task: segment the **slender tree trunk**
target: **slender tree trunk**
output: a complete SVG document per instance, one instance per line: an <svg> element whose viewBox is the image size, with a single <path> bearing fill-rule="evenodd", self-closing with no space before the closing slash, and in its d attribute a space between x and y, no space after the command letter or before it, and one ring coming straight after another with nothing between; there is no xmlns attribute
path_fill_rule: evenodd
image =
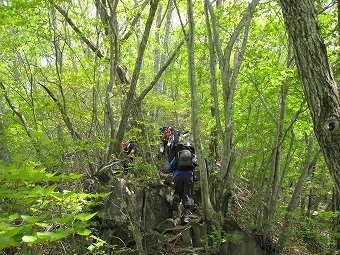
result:
<svg viewBox="0 0 340 255"><path fill-rule="evenodd" d="M130 88L125 102L123 107L122 116L116 136L116 140L114 146L114 152L119 154L121 144L123 140L126 128L127 128L128 121L131 111L134 106L134 99L136 95L137 82L139 77L143 59L144 54L147 44L152 25L155 15L159 1L160 0L155 0L150 3L150 8L148 17L142 39L139 47L133 74L131 81Z"/></svg>
<svg viewBox="0 0 340 255"><path fill-rule="evenodd" d="M309 218L310 218L313 206L313 200L314 194L313 187L310 187L309 190L307 198L307 205L306 212L303 214L303 212L302 211L302 215L306 215L305 216ZM315 168L314 168L312 169L311 178L310 178L312 182L313 182L312 178L313 180L315 173Z"/></svg>
<svg viewBox="0 0 340 255"><path fill-rule="evenodd" d="M32 138L32 130L29 125L25 117L14 104L11 100L3 83L1 81L0 83L0 88L5 98L5 99L12 110L19 118L22 124L23 125L28 136L28 137Z"/></svg>
<svg viewBox="0 0 340 255"><path fill-rule="evenodd" d="M312 159L313 152L314 148L314 134L312 134L312 136L309 141L307 154L306 157L303 169L298 182L296 185L295 189L290 202L287 208L281 233L281 235L278 242L278 251L281 252L284 248L286 242L288 238L289 231L292 221L293 216L292 214L296 209L298 205L299 200L301 196L303 187L305 182L307 178L308 173L311 168L315 166L316 162L320 155L320 150L314 157L314 159Z"/></svg>
<svg viewBox="0 0 340 255"><path fill-rule="evenodd" d="M289 147L286 155L283 169L278 187L280 188L276 191L275 196L276 201L278 201L281 194L281 190L280 187L283 187L283 183L290 164L292 160L292 156L294 152L293 149L294 144L296 140L295 139L295 134L292 128L291 131L291 137Z"/></svg>
<svg viewBox="0 0 340 255"><path fill-rule="evenodd" d="M117 76L117 63L119 63L119 59L118 26L116 9L118 4L117 0L110 4L109 3L110 8L111 18L109 24L108 34L110 45L110 79L108 84L106 88L105 99L105 132L106 137L110 139L107 145L105 154L104 163L107 163L109 161L114 149L115 127L115 123L113 114L112 103L111 99L113 95L112 94L112 90L114 86Z"/></svg>
<svg viewBox="0 0 340 255"><path fill-rule="evenodd" d="M199 122L198 105L198 91L196 82L195 71L194 44L194 36L195 26L194 28L193 5L192 0L187 0L187 12L189 23L188 42L187 40L188 60L189 65L188 72L188 76L191 89L191 103L192 121L191 125L193 133L194 138L195 150L198 158L200 175L201 187L201 193L203 205L203 211L205 219L210 223L217 224L216 212L214 210L211 204L209 193L209 187L208 183L207 172L204 166L202 147L201 146Z"/></svg>
<svg viewBox="0 0 340 255"><path fill-rule="evenodd" d="M213 7L210 1L206 1L205 3L210 15L211 19L214 43L210 50L212 55L214 47L215 47L219 63L219 67L221 71L222 79L224 115L224 129L222 132L222 123L220 128L217 120L217 130L222 141L222 149L221 158L222 160L221 173L219 177L223 182L224 186L221 190L220 201L221 202L220 209L224 214L228 212L228 206L232 191L232 172L235 159L233 141L233 128L232 109L234 94L236 87L238 74L240 69L247 42L250 23L251 19L259 0L253 0L243 15L241 20L234 30L227 45L226 49L222 51L218 26ZM234 65L233 70L231 67L231 58L234 46L237 44L237 41L243 29L244 29L243 39L239 53L235 54ZM219 109L215 106L215 112ZM217 98L214 100L216 105ZM216 114L219 119L221 117Z"/></svg>
<svg viewBox="0 0 340 255"><path fill-rule="evenodd" d="M205 17L206 25L208 33L209 51L210 65L209 64L210 70L211 80L210 89L212 97L213 95L214 105L213 110L214 110L213 114L215 117L216 124L217 134L222 134L222 127L220 117L219 102L217 84L216 65L215 48L215 44L213 36L211 29L209 15L209 9L210 5L209 0L205 0L204 3ZM216 23L216 19L212 21ZM219 38L215 39L218 40Z"/></svg>
<svg viewBox="0 0 340 255"><path fill-rule="evenodd" d="M162 65L164 65L166 61L169 50L170 32L171 27L172 23L172 15L174 7L173 2L173 0L169 0L168 3L166 20L165 27L165 33L163 41L163 53L161 56L161 61ZM165 84L163 80L162 79L159 83L159 87L160 91L165 91Z"/></svg>
<svg viewBox="0 0 340 255"><path fill-rule="evenodd" d="M272 223L275 217L276 213L277 202L277 198L276 194L278 192L281 174L281 145L283 136L285 115L286 101L288 93L288 88L283 85L281 87L281 95L280 116L279 121L275 123L276 127L277 127L276 136L272 153L271 164L271 172L268 184L267 189L265 200L266 205L265 209L265 213L263 221L264 226L263 227L263 237L265 241L267 236L272 230Z"/></svg>
<svg viewBox="0 0 340 255"><path fill-rule="evenodd" d="M5 126L4 119L2 118L0 118L0 138L1 136L0 143L0 162L1 160L4 164L8 164L11 162L11 158L9 153L7 139L5 138L4 127ZM5 114L6 108L5 110L4 103L2 97L0 99L0 112L4 114ZM1 90L4 88L1 88L1 82L0 84L0 88Z"/></svg>
<svg viewBox="0 0 340 255"><path fill-rule="evenodd" d="M163 7L162 4L160 4L158 10L156 22L156 28L155 39L157 43L154 50L154 72L156 73L159 71L161 58L161 54L159 49L161 44L161 40L159 31L161 27L162 21L162 11ZM160 82L158 82L155 87L156 90L161 91L161 89L159 83Z"/></svg>

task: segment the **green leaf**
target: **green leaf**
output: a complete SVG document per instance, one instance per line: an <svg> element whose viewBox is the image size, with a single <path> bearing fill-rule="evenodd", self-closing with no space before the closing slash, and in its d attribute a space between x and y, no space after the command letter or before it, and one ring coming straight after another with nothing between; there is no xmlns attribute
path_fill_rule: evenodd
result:
<svg viewBox="0 0 340 255"><path fill-rule="evenodd" d="M5 222L0 222L0 230L3 230L7 229L11 227L11 225Z"/></svg>
<svg viewBox="0 0 340 255"><path fill-rule="evenodd" d="M67 190L63 190L63 194L64 198L65 199L71 196L77 192L75 192Z"/></svg>
<svg viewBox="0 0 340 255"><path fill-rule="evenodd" d="M34 224L35 223L39 221L37 218L27 215L21 215L20 217L28 223Z"/></svg>
<svg viewBox="0 0 340 255"><path fill-rule="evenodd" d="M51 240L52 236L52 232L37 232L36 235L39 239L46 241Z"/></svg>
<svg viewBox="0 0 340 255"><path fill-rule="evenodd" d="M38 238L34 236L23 236L22 239L23 242L30 243L34 243Z"/></svg>
<svg viewBox="0 0 340 255"><path fill-rule="evenodd" d="M50 225L48 223L44 223L38 222L34 224L36 225L43 228L46 228Z"/></svg>
<svg viewBox="0 0 340 255"><path fill-rule="evenodd" d="M54 190L55 190L57 186L55 185L51 185L53 186L46 187L43 189L42 194L43 196L47 196L54 192Z"/></svg>
<svg viewBox="0 0 340 255"><path fill-rule="evenodd" d="M76 174L72 173L68 175L62 175L62 178L67 179L78 179L82 177L84 175L82 174Z"/></svg>
<svg viewBox="0 0 340 255"><path fill-rule="evenodd" d="M4 236L6 237L0 238L0 251L5 248L6 248L10 246L17 246L21 244L12 238L8 236Z"/></svg>
<svg viewBox="0 0 340 255"><path fill-rule="evenodd" d="M57 217L59 218L54 218L48 221L50 222L54 222L62 224L65 224L70 222L74 219L74 215L68 215L65 217L61 218Z"/></svg>
<svg viewBox="0 0 340 255"><path fill-rule="evenodd" d="M87 221L93 217L97 214L97 212L92 214L83 213L75 216L75 218L80 220L83 221Z"/></svg>
<svg viewBox="0 0 340 255"><path fill-rule="evenodd" d="M20 217L28 223L33 224L34 224L47 218L50 214L51 213L47 213L45 214L44 214L38 217L34 217L29 215L21 215Z"/></svg>
<svg viewBox="0 0 340 255"><path fill-rule="evenodd" d="M9 216L8 217L8 221L11 222L19 218L19 214L18 213L14 213L16 214L13 214Z"/></svg>
<svg viewBox="0 0 340 255"><path fill-rule="evenodd" d="M63 200L63 194L62 194L58 192L52 192L50 195L60 201Z"/></svg>
<svg viewBox="0 0 340 255"><path fill-rule="evenodd" d="M37 237L42 240L47 241L55 241L66 237L73 232L72 231L71 229L69 230L60 230L56 232L37 232Z"/></svg>
<svg viewBox="0 0 340 255"><path fill-rule="evenodd" d="M92 251L97 247L95 245L92 244L89 246L88 247L87 249L90 251ZM1 247L0 246L0 248L1 248Z"/></svg>
<svg viewBox="0 0 340 255"><path fill-rule="evenodd" d="M51 241L55 241L66 237L72 233L72 232L71 228L70 230L61 230L54 233L52 233L52 236Z"/></svg>
<svg viewBox="0 0 340 255"><path fill-rule="evenodd" d="M0 237L6 237L4 236L12 237L16 235L22 231L23 227L24 226L19 226L21 227L10 227L1 232L0 233Z"/></svg>
<svg viewBox="0 0 340 255"><path fill-rule="evenodd" d="M81 229L77 230L77 234L84 236L89 236L87 235L91 234L91 230L87 229L83 228L85 229Z"/></svg>

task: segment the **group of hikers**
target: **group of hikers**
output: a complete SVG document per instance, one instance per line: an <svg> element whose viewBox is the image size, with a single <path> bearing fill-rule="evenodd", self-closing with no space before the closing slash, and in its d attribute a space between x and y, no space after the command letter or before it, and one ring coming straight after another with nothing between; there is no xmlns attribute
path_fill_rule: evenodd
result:
<svg viewBox="0 0 340 255"><path fill-rule="evenodd" d="M163 155L166 162L166 170L172 174L174 185L174 194L171 207L173 211L178 211L178 207L182 202L183 208L183 213L181 216L181 220L182 224L187 224L189 221L190 210L193 202L192 196L195 174L194 170L197 165L197 159L190 134L190 131L185 132L182 136L180 131L176 129L174 122L169 126L163 126L159 129L162 142L161 153ZM133 140L122 143L122 151L129 157L129 163L131 163L137 152L137 146L136 141Z"/></svg>

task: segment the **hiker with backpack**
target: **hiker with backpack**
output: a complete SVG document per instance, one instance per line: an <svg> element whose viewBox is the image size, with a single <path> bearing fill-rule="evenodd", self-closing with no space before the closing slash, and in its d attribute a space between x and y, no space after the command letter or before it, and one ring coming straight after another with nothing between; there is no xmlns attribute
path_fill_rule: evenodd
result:
<svg viewBox="0 0 340 255"><path fill-rule="evenodd" d="M181 200L185 211L182 216L182 222L185 224L189 222L189 217L190 211L192 204L192 194L194 179L194 170L197 165L197 158L194 153L194 149L191 145L183 141L178 144L178 150L176 154L172 159L168 167L168 171L173 173L172 174L174 182L174 190L175 188L174 197L172 203L172 210L177 212L179 203Z"/></svg>
<svg viewBox="0 0 340 255"><path fill-rule="evenodd" d="M169 162L171 161L173 157L177 154L179 146L180 141L182 140L180 131L176 129L176 125L173 123L172 123L170 128L171 132L171 137L169 141L168 146L170 151L169 152L170 157L169 158Z"/></svg>
<svg viewBox="0 0 340 255"><path fill-rule="evenodd" d="M163 145L161 153L164 155L168 155L169 153L169 148L167 146L171 137L171 127L164 125L158 130L160 130L160 134L162 142L162 146Z"/></svg>
<svg viewBox="0 0 340 255"><path fill-rule="evenodd" d="M136 157L137 153L137 143L135 140L131 140L129 141L124 141L122 144L122 150L127 157L126 161L125 159L124 162L124 168L125 172L127 172L129 168L129 164L133 162L135 157Z"/></svg>
<svg viewBox="0 0 340 255"><path fill-rule="evenodd" d="M137 143L133 140L129 140L131 141L126 141L122 143L122 149L125 154L131 156L129 157L133 159L133 155L134 157L137 153Z"/></svg>

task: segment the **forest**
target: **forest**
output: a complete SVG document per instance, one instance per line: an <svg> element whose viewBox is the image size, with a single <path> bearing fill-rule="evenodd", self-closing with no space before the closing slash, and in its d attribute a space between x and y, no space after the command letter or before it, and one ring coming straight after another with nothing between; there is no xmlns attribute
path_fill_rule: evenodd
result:
<svg viewBox="0 0 340 255"><path fill-rule="evenodd" d="M285 254L340 254L340 87L337 82L340 77L340 0L81 0L0 0L0 250L2 254L184 254ZM169 208L173 194L172 176L167 170L168 160L160 151L162 144L160 128L174 123L181 132L190 132L198 161L196 169L190 223L184 226L175 222L176 216ZM122 149L122 143L134 140L139 150L131 163ZM208 159L208 172L203 159Z"/></svg>

